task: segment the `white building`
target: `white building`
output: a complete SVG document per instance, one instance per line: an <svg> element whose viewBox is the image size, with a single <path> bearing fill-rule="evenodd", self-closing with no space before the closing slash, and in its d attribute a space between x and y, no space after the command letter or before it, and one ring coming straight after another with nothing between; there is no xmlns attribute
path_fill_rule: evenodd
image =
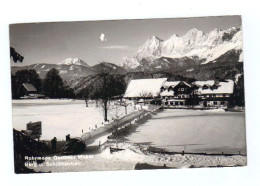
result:
<svg viewBox="0 0 260 186"><path fill-rule="evenodd" d="M156 79L137 79L131 80L127 87L124 97L125 99L134 100L137 102L140 100L151 100L155 98L160 98L160 94L162 85L167 81L167 78L160 78Z"/></svg>

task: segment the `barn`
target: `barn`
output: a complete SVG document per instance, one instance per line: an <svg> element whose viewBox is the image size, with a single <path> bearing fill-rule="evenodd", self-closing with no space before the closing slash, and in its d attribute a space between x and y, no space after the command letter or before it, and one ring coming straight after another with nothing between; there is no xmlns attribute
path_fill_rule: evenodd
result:
<svg viewBox="0 0 260 186"><path fill-rule="evenodd" d="M39 94L38 95L37 90L34 85L33 85L29 83L23 83L19 90L19 94L21 95L25 95L24 96L20 98L26 99L24 98L44 98L45 96L41 94Z"/></svg>
<svg viewBox="0 0 260 186"><path fill-rule="evenodd" d="M131 80L127 87L126 91L124 95L124 98L130 100L134 100L135 102L136 103L141 100L145 102L145 101L148 102L152 100L160 97L161 88L163 85L167 80L167 78L158 78L156 79L137 79Z"/></svg>

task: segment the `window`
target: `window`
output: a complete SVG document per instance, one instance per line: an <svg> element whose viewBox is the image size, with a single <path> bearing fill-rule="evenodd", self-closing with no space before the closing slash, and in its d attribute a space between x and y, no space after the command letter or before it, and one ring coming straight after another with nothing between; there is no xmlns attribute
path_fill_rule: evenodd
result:
<svg viewBox="0 0 260 186"><path fill-rule="evenodd" d="M179 105L179 102L175 102L175 105Z"/></svg>
<svg viewBox="0 0 260 186"><path fill-rule="evenodd" d="M183 102L180 102L180 105L183 105Z"/></svg>
<svg viewBox="0 0 260 186"><path fill-rule="evenodd" d="M221 101L220 104L223 105L224 105L224 101Z"/></svg>
<svg viewBox="0 0 260 186"><path fill-rule="evenodd" d="M184 88L181 88L181 91L184 91Z"/></svg>
<svg viewBox="0 0 260 186"><path fill-rule="evenodd" d="M217 101L213 101L215 102L212 104L217 105Z"/></svg>

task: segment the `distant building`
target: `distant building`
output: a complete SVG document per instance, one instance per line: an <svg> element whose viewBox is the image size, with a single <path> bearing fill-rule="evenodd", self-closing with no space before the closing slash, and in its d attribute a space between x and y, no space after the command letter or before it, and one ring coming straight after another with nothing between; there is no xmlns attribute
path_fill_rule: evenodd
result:
<svg viewBox="0 0 260 186"><path fill-rule="evenodd" d="M192 90L192 86L186 82L184 81L174 81L172 82L166 82L161 88L161 92L160 94L164 104L170 106L170 105L174 106L185 105L187 104L187 99L190 98Z"/></svg>
<svg viewBox="0 0 260 186"><path fill-rule="evenodd" d="M160 93L162 100L163 105L166 106L178 107L186 105L199 105L203 107L225 107L229 105L232 101L234 90L234 82L231 80L222 81L211 80L207 81L196 81L190 84L184 81L166 82L161 88L161 93Z"/></svg>
<svg viewBox="0 0 260 186"><path fill-rule="evenodd" d="M200 100L199 104L202 106L207 107L213 106L214 107L228 106L232 101L233 96L234 92L234 80L218 81L210 80L212 81L198 81L194 82L199 88L198 87L197 93L198 97Z"/></svg>
<svg viewBox="0 0 260 186"><path fill-rule="evenodd" d="M23 83L21 88L20 91L21 91L26 95L30 94L34 94L37 93L37 90L34 85L33 85L29 83Z"/></svg>
<svg viewBox="0 0 260 186"><path fill-rule="evenodd" d="M160 99L161 104L166 107L185 107L189 106L210 107L226 107L232 103L233 96L234 90L234 81L230 80L219 81L217 80L199 81L195 81L191 83L188 83L184 81L166 81L166 78L161 78L157 79L139 79L131 80L128 86L124 96L125 99L134 100L134 103L137 104L148 103L148 102L152 103L152 101Z"/></svg>
<svg viewBox="0 0 260 186"><path fill-rule="evenodd" d="M20 94L25 96L21 97L21 98L25 99L32 98L44 98L45 96L41 94L39 94L38 95L37 90L34 85L33 85L29 83L23 83L20 89L19 90Z"/></svg>

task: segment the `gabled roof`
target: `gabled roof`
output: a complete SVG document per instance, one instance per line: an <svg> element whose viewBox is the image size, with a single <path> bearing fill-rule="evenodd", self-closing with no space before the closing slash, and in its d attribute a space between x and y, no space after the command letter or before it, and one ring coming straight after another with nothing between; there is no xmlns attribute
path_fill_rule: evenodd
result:
<svg viewBox="0 0 260 186"><path fill-rule="evenodd" d="M31 84L27 83L23 83L23 87L28 91L33 92L37 92L37 89Z"/></svg>
<svg viewBox="0 0 260 186"><path fill-rule="evenodd" d="M160 89L164 83L167 79L168 78L160 78L156 79L139 79L131 80L126 90L124 97L129 98L140 97L155 97L159 96L160 92Z"/></svg>
<svg viewBox="0 0 260 186"><path fill-rule="evenodd" d="M165 88L169 88L171 86L173 88L181 82L179 81L166 81L163 86Z"/></svg>
<svg viewBox="0 0 260 186"><path fill-rule="evenodd" d="M210 85L210 86L214 85L215 81L213 80L209 80L205 81L196 81L193 83L202 87L204 85Z"/></svg>
<svg viewBox="0 0 260 186"><path fill-rule="evenodd" d="M161 91L160 96L174 96L174 91L171 90L171 91L166 90L162 92Z"/></svg>
<svg viewBox="0 0 260 186"><path fill-rule="evenodd" d="M191 85L184 81L182 81L183 83L189 87L191 87Z"/></svg>
<svg viewBox="0 0 260 186"><path fill-rule="evenodd" d="M174 88L176 86L180 83L182 82L186 85L190 87L191 87L191 85L184 81L166 81L163 86L165 88L169 88L170 87Z"/></svg>
<svg viewBox="0 0 260 186"><path fill-rule="evenodd" d="M233 94L234 88L234 81L232 80L226 80L228 81L220 82L218 83L217 88L218 89L214 89L208 88L210 89L203 89L201 86L198 90L198 94ZM204 84L203 81L199 81L198 83L196 80L195 84L198 84L202 86L207 85L213 86L214 84L214 80L209 80L211 81L204 81Z"/></svg>

